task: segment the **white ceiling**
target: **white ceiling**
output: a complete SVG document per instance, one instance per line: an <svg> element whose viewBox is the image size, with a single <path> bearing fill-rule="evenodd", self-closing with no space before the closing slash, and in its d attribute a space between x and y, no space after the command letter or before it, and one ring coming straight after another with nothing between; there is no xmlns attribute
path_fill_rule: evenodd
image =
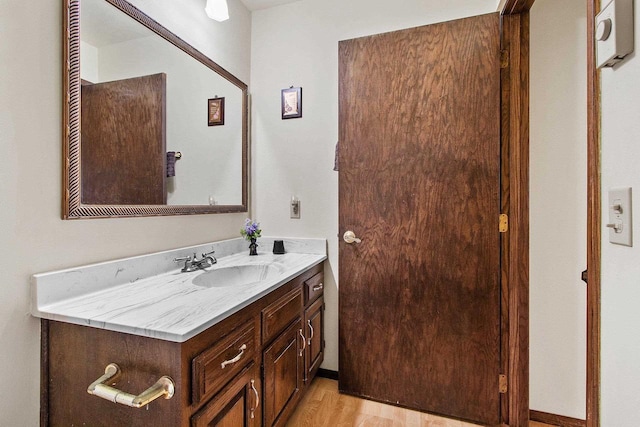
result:
<svg viewBox="0 0 640 427"><path fill-rule="evenodd" d="M241 0L248 9L252 11L261 9L265 9L276 6L280 5L294 2L300 0Z"/></svg>

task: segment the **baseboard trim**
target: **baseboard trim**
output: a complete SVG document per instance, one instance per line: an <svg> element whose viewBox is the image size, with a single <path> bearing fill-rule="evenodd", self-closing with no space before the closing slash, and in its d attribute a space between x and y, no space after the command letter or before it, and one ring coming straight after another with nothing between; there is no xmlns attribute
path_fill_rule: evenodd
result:
<svg viewBox="0 0 640 427"><path fill-rule="evenodd" d="M325 369L319 368L317 372L317 376L320 377L331 379L336 381L339 379L339 375L338 371L329 370Z"/></svg>
<svg viewBox="0 0 640 427"><path fill-rule="evenodd" d="M539 411L530 410L530 420L561 427L586 427L586 420L584 420L557 415Z"/></svg>

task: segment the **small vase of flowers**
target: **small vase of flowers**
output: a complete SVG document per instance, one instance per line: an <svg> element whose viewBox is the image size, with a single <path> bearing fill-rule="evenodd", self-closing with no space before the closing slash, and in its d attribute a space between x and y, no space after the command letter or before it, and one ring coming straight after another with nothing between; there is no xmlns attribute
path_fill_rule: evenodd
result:
<svg viewBox="0 0 640 427"><path fill-rule="evenodd" d="M250 241L249 247L250 251L249 255L257 255L257 246L256 239L261 237L261 231L259 223L248 218L245 221L244 227L240 231L241 234L245 239Z"/></svg>

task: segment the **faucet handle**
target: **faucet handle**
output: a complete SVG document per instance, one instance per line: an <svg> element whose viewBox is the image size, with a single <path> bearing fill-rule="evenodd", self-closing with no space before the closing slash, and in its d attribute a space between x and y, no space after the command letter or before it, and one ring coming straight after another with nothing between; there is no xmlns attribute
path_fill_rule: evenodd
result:
<svg viewBox="0 0 640 427"><path fill-rule="evenodd" d="M174 258L174 262L180 262L184 261L184 265L181 271L186 272L190 271L192 261L192 257L190 256L185 256L187 257L182 257ZM195 260L195 253L194 256L193 260Z"/></svg>
<svg viewBox="0 0 640 427"><path fill-rule="evenodd" d="M205 253L202 254L202 256L203 258L214 254L215 252L215 250L212 250L212 251Z"/></svg>

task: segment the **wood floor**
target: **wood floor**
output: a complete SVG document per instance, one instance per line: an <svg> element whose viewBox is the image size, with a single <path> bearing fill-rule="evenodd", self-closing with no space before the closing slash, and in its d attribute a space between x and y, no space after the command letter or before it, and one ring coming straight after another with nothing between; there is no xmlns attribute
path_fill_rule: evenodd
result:
<svg viewBox="0 0 640 427"><path fill-rule="evenodd" d="M443 418L393 406L361 399L351 396L339 394L337 381L317 377L313 382L308 392L287 424L287 427L424 427L477 427L476 425L460 421ZM535 422L531 422L529 427L551 427L547 425Z"/></svg>

